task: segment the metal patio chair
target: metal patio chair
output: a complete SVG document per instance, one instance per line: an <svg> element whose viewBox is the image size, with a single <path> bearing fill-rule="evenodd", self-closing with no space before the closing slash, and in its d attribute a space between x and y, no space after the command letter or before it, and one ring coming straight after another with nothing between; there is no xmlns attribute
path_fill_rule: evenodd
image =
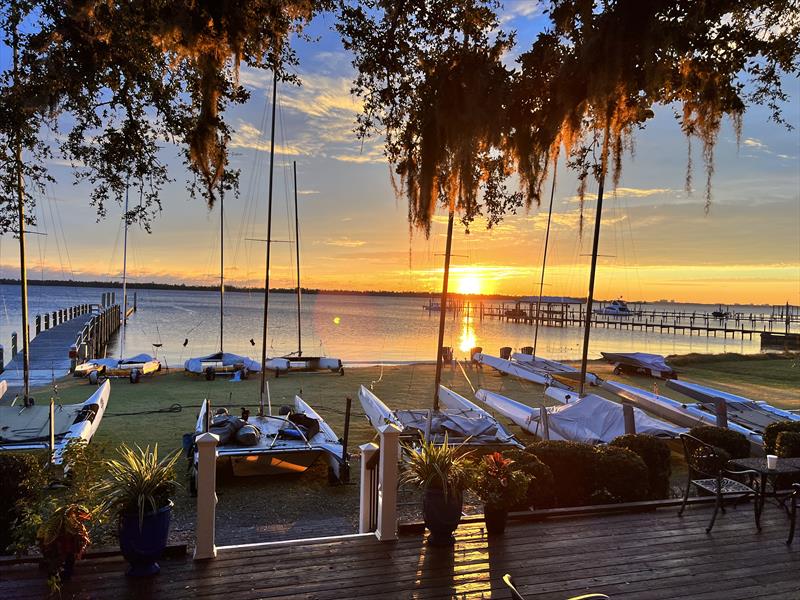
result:
<svg viewBox="0 0 800 600"><path fill-rule="evenodd" d="M505 574L503 577L503 581L510 591L512 600L525 600L523 596L518 591L514 585L513 580L510 574ZM610 597L604 594L596 593L592 593L570 598L566 600L610 600Z"/></svg>
<svg viewBox="0 0 800 600"><path fill-rule="evenodd" d="M725 468L726 459L715 447L687 434L680 434L688 467L688 478L683 500L678 516L682 516L685 509L692 486L716 496L714 511L711 520L706 530L707 535L711 531L719 511L725 512L724 503L724 496L733 496L740 497L753 495L754 499L753 503L756 526L760 531L759 496L757 489L753 484L753 479L759 475L753 470L732 471ZM728 476L749 476L750 486Z"/></svg>

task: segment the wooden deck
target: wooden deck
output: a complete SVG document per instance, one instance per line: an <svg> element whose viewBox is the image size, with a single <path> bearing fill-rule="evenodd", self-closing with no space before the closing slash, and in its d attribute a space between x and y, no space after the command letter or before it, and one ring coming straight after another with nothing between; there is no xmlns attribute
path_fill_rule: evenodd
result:
<svg viewBox="0 0 800 600"><path fill-rule="evenodd" d="M62 589L62 599L151 598L223 598L227 600L258 598L348 599L353 598L511 598L500 582L504 573L511 572L526 598L559 600L590 591L603 592L615 599L659 600L680 598L728 600L749 598L800 599L800 538L787 548L788 519L778 508L768 505L763 516L763 531L756 533L750 504L745 503L720 516L711 536L704 533L711 509L708 505L690 506L682 519L673 508L644 512L509 523L505 536L488 539L480 522L460 526L455 549L429 548L420 534L403 533L397 542L383 544L371 536L306 541L221 550L217 559L197 564L188 557L162 560L162 574L147 581L125 578L123 560L118 557L86 559L78 564L73 580ZM34 565L0 565L0 598L29 599L45 597L44 576Z"/></svg>

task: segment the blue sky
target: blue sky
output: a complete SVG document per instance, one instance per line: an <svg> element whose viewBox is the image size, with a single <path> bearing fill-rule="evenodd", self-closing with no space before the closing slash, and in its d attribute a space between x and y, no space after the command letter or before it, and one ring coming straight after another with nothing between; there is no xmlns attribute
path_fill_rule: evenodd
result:
<svg viewBox="0 0 800 600"><path fill-rule="evenodd" d="M637 138L635 158L627 157L618 191L606 204L597 287L598 296L716 302L800 303L800 136L768 121L767 111L755 106L745 116L741 146L726 122L717 144L713 204L708 215L704 209L702 165L697 164L693 179L699 189L690 197L683 191L687 151L686 143L669 108L662 108ZM444 219L436 219L430 239L408 230L405 201L395 197L379 139L361 143L352 132L358 102L349 93L353 70L327 15L316 20L310 30L316 41L298 43L302 87L279 87L278 155L275 176L275 237L286 241L293 237L286 199L291 197L290 161L297 160L304 286L342 289L437 289L441 277ZM121 210L111 206L108 219L96 225L85 187L73 186L67 167L55 163L52 170L58 181L39 205L40 230L49 235L30 237L31 278L116 278L121 270ZM133 228L129 248L133 279L214 283L219 257L219 213L188 197L184 170L175 147L165 146L163 154L176 181L164 193L164 210L150 235ZM226 259L229 281L254 284L263 280L263 244L245 238L264 238L270 74L244 69L240 79L253 93L249 103L232 111L234 166L242 169L242 197L226 201ZM546 213L535 207L510 217L490 232L476 225L469 236L458 230L454 243L454 288L461 279L480 278L485 292L530 293L538 280ZM547 293L585 295L593 202L586 205L588 227L582 236L577 227L576 179L562 166L558 180ZM537 2L507 2L502 27L518 31L518 48L526 49L543 23ZM277 244L272 274L277 285L293 285L290 244ZM13 275L17 260L16 241L7 236L0 242L0 265L3 275ZM800 126L800 85L795 78L786 85L791 97L784 114L790 122Z"/></svg>

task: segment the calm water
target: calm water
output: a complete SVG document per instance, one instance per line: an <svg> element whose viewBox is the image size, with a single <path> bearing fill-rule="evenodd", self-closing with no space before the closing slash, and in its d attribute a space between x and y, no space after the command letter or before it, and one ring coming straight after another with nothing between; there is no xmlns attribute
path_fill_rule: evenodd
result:
<svg viewBox="0 0 800 600"><path fill-rule="evenodd" d="M408 361L434 360L439 313L424 311L422 298L362 296L308 295L303 298L303 350L306 355L326 354L349 362ZM138 312L129 320L126 355L141 352L153 352L153 343L162 343L158 357L165 358L170 366L177 366L190 357L210 353L219 349L219 300L216 292L137 290ZM590 357L599 357L599 351L636 351L670 354L693 352L714 353L729 352L756 353L761 348L758 335L752 341L610 329L594 328L590 345ZM488 319L483 321L449 314L444 343L455 348L457 357L466 356L470 347L481 345L487 352L496 353L501 346L521 347L532 344L533 326ZM228 292L225 298L225 350L260 358L263 297L260 293ZM280 355L297 350L295 297L289 294L270 294L269 355ZM112 289L31 286L29 299L31 322L36 314L83 302L99 303L102 292ZM541 327L539 335L540 354L555 359L580 359L582 332L578 327L560 328ZM0 284L0 342L9 349L11 331L19 331L20 308L19 287ZM643 308L661 310L710 311L717 307L680 304L648 304ZM737 312L770 312L767 307L736 307ZM110 355L119 351L113 346Z"/></svg>

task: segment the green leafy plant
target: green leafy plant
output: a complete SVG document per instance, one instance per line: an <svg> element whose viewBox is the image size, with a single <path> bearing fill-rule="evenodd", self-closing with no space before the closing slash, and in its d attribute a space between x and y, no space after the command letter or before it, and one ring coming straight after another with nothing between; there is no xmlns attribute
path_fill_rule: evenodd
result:
<svg viewBox="0 0 800 600"><path fill-rule="evenodd" d="M550 468L554 479L554 490L557 506L564 507L589 505L594 489L594 479L593 474L596 468L597 456L591 445L568 441L541 441L528 446L525 450L532 453Z"/></svg>
<svg viewBox="0 0 800 600"><path fill-rule="evenodd" d="M512 510L526 510L530 508L541 509L551 508L555 505L554 488L554 477L551 469L534 455L524 450L513 449L503 452L505 456L515 461L515 467L530 477L526 494L516 505L511 507Z"/></svg>
<svg viewBox="0 0 800 600"><path fill-rule="evenodd" d="M175 478L175 465L180 455L178 451L159 460L157 444L151 452L150 445L143 449L137 445L134 450L124 443L117 451L119 458L114 458L104 461L106 475L97 485L94 491L102 497L101 509L117 515L129 513L138 513L140 528L143 522L145 513L149 511L156 511L168 505L178 484Z"/></svg>
<svg viewBox="0 0 800 600"><path fill-rule="evenodd" d="M776 450L777 457L788 458L800 457L800 432L788 431L782 431L777 435Z"/></svg>
<svg viewBox="0 0 800 600"><path fill-rule="evenodd" d="M5 551L16 537L17 523L22 514L25 507L35 503L46 483L45 468L46 457L31 453L5 453L0 455L0 506L0 551Z"/></svg>
<svg viewBox="0 0 800 600"><path fill-rule="evenodd" d="M470 487L486 505L496 509L502 509L506 510L520 502L526 496L531 477L520 469L512 459L504 457L500 452L495 452L482 457L475 467Z"/></svg>
<svg viewBox="0 0 800 600"><path fill-rule="evenodd" d="M648 493L648 470L643 460L634 452L625 448L612 446L598 446L593 449L596 455L592 503L597 504L615 503L640 501L646 498Z"/></svg>
<svg viewBox="0 0 800 600"><path fill-rule="evenodd" d="M450 493L456 494L462 491L467 487L469 480L469 468L468 457L471 452L463 452L461 446L452 446L448 444L448 438L446 433L442 444L438 444L433 441L422 439L418 447L403 445L407 458L401 477L402 482L424 489L433 488L442 489L446 499Z"/></svg>

